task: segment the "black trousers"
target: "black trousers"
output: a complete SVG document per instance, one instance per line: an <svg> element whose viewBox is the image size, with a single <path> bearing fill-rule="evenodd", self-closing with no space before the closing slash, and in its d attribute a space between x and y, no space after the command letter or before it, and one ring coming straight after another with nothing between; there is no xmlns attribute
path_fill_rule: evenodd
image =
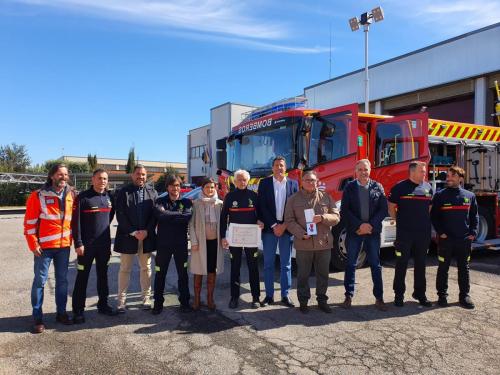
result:
<svg viewBox="0 0 500 375"><path fill-rule="evenodd" d="M162 307L164 302L164 295L166 276L170 261L173 255L178 277L179 302L183 305L189 305L190 294L188 284L188 274L187 270L188 264L188 250L186 245L174 245L168 248L158 248L155 260L154 300L155 307Z"/></svg>
<svg viewBox="0 0 500 375"><path fill-rule="evenodd" d="M456 259L458 272L459 298L462 299L469 295L470 289L469 265L472 241L467 239L454 239L448 238L444 239L440 238L438 246L438 257L439 263L436 281L436 287L438 296L448 297L448 273L451 261L454 256Z"/></svg>
<svg viewBox="0 0 500 375"><path fill-rule="evenodd" d="M77 257L77 274L72 297L72 306L73 312L79 313L84 311L85 307L87 286L92 264L95 258L96 266L97 282L98 304L98 308L103 308L108 305L109 288L108 285L108 265L111 255L111 251L109 247L85 247L84 254L85 255Z"/></svg>
<svg viewBox="0 0 500 375"><path fill-rule="evenodd" d="M414 264L414 293L419 298L424 297L426 293L426 258L431 238L430 233L407 233L398 236L395 242L396 260L395 274L393 284L394 293L398 297L403 297L406 290L405 282L408 260L413 256Z"/></svg>
<svg viewBox="0 0 500 375"><path fill-rule="evenodd" d="M240 295L240 273L242 253L244 249L246 258L252 297L255 299L260 297L260 286L258 264L258 248L252 248L230 247L231 267L231 298L238 298Z"/></svg>
<svg viewBox="0 0 500 375"><path fill-rule="evenodd" d="M216 273L217 263L217 253L218 241L219 240L216 239L212 240L207 240L206 243L207 269L207 273Z"/></svg>

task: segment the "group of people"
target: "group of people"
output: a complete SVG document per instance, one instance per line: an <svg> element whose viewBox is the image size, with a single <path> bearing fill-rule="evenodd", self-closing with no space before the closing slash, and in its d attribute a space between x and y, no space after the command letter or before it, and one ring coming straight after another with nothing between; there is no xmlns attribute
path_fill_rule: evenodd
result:
<svg viewBox="0 0 500 375"><path fill-rule="evenodd" d="M414 258L414 287L412 295L422 306L428 307L432 306L426 295L426 259L431 239L433 225L437 235L438 258L439 262L436 283L439 307L448 307L448 271L452 258L456 257L458 272L459 294L459 304L465 308L471 309L475 307L470 296L469 265L472 242L478 234L478 209L475 194L462 188L466 172L460 167L452 166L448 169L445 188L433 194L431 185L425 181L427 171L425 162L416 161L409 163L409 177L393 186L387 198L381 184L369 178L371 170L370 160L363 159L357 162L355 168L355 180L347 184L343 192L341 207L341 217L346 226L347 261L344 282L346 292L343 305L346 309L351 307L355 283L355 271L361 247L365 250L373 281L373 291L376 301L375 306L382 311L387 309L383 299L383 285L379 253L382 222L388 215L396 220L396 239L394 243L396 260L393 284L395 306L403 307L406 288L405 279L409 259Z"/></svg>
<svg viewBox="0 0 500 375"><path fill-rule="evenodd" d="M110 316L127 312L127 295L132 267L137 256L139 264L142 308L160 315L164 306L165 281L170 261L173 256L177 272L180 309L184 312L201 309L202 276L206 276L206 307L215 310L214 293L217 275L224 270L224 249L230 253L230 308L237 308L240 300L240 271L243 252L247 262L253 309L274 304L275 262L277 249L279 254L281 304L288 307L296 306L289 295L292 284L291 266L292 244L296 251L297 277L297 297L301 313L308 313L311 294L309 284L311 269L315 271L317 308L327 313L332 313L327 294L331 250L333 246L332 228L341 221L346 228L347 259L344 282L345 298L342 307L350 308L354 294L356 261L362 248L366 251L372 276L375 305L379 310L387 310L383 295L382 271L379 257L382 222L389 214L398 222L395 245L397 261L393 286L396 306L404 306L405 278L409 258L413 256L415 268L414 297L423 307L432 305L426 297L425 261L431 237L431 220L439 237L437 288L440 306L447 306L448 271L452 256L457 258L461 306L474 309L470 294L468 266L472 241L478 233L477 205L474 194L460 187L465 172L456 166L449 169L446 188L433 195L431 187L425 180L426 164L412 161L409 166L409 178L393 186L387 200L382 185L370 178L371 167L368 159L359 160L355 166L355 179L344 186L340 212L332 196L318 188L318 175L312 170L303 171L300 190L297 181L286 177L286 160L278 155L272 162L272 176L260 180L257 193L248 189L249 173L241 169L234 173L235 189L228 193L223 201L218 198L215 180L208 178L203 179L200 199L192 201L180 196L181 180L178 176L166 176L167 193L159 198L154 188L146 184L147 172L144 166L136 165L132 174L132 182L119 190L113 198L107 190L108 174L104 169L94 170L91 188L78 194L68 185L68 168L63 164L56 164L49 172L46 184L39 190L32 192L27 202L24 224L27 243L34 256L34 278L31 295L34 322L33 332L40 333L45 330L42 307L49 266L54 261L56 284L56 321L63 324L84 324L87 285L92 264L95 260L97 277L98 313ZM257 247L235 247L227 237L230 224L254 224L262 228L265 297L261 300ZM118 224L113 251L120 253L120 264L116 310L109 305L108 268L112 246L110 226L115 214ZM68 288L67 275L71 242L77 253L77 274L72 296L72 318L66 312ZM193 274L194 298L191 304L188 270ZM154 290L152 302L152 252L155 268ZM188 239L192 243L189 257Z"/></svg>

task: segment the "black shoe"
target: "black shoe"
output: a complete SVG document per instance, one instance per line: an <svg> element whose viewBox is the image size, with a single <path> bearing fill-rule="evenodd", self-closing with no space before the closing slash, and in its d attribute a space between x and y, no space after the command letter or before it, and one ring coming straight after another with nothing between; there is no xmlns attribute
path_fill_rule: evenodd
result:
<svg viewBox="0 0 500 375"><path fill-rule="evenodd" d="M113 309L113 308L108 305L106 305L102 307L98 307L97 311L100 315L101 314L109 316L114 316L118 314L118 311Z"/></svg>
<svg viewBox="0 0 500 375"><path fill-rule="evenodd" d="M300 303L300 308L299 306L300 312L302 312L303 314L307 314L309 312L309 308L307 304L308 303Z"/></svg>
<svg viewBox="0 0 500 375"><path fill-rule="evenodd" d="M252 301L251 306L254 309L256 309L260 307L260 302L258 297L254 297Z"/></svg>
<svg viewBox="0 0 500 375"><path fill-rule="evenodd" d="M425 295L421 297L417 296L414 292L411 297L418 301L421 306L427 307L431 307L432 305L432 304L427 298Z"/></svg>
<svg viewBox="0 0 500 375"><path fill-rule="evenodd" d="M56 321L59 323L66 325L72 325L73 323L73 321L66 312L62 314L57 314L56 317Z"/></svg>
<svg viewBox="0 0 500 375"><path fill-rule="evenodd" d="M404 298L399 296L396 296L394 301L394 305L398 307L403 307L404 305Z"/></svg>
<svg viewBox="0 0 500 375"><path fill-rule="evenodd" d="M318 304L318 308L322 311L326 313L332 313L332 309L331 308L328 304L327 302L319 302Z"/></svg>
<svg viewBox="0 0 500 375"><path fill-rule="evenodd" d="M260 303L261 306L264 307L268 305L273 305L274 303L274 301L272 297L268 297L266 296Z"/></svg>
<svg viewBox="0 0 500 375"><path fill-rule="evenodd" d="M193 311L193 307L192 309L191 305L187 304L181 304L180 306L180 310L182 313L186 313L191 312Z"/></svg>
<svg viewBox="0 0 500 375"><path fill-rule="evenodd" d="M81 324L85 323L85 318L83 312L74 312L73 315L73 323L76 324Z"/></svg>
<svg viewBox="0 0 500 375"><path fill-rule="evenodd" d="M437 304L441 307L448 307L448 304L447 297L443 296L440 296L438 299Z"/></svg>
<svg viewBox="0 0 500 375"><path fill-rule="evenodd" d="M229 303L229 308L234 309L236 309L237 308L239 303L238 298L234 297L232 297Z"/></svg>
<svg viewBox="0 0 500 375"><path fill-rule="evenodd" d="M467 309L474 309L475 307L475 306L470 296L465 296L467 297L461 298L459 300L459 304L463 307Z"/></svg>
<svg viewBox="0 0 500 375"><path fill-rule="evenodd" d="M295 306L295 305L289 297L287 296L288 297L284 297L281 299L281 303L286 306L290 308L296 307Z"/></svg>
<svg viewBox="0 0 500 375"><path fill-rule="evenodd" d="M162 311L163 310L163 306L155 306L151 309L151 313L154 315L159 315Z"/></svg>

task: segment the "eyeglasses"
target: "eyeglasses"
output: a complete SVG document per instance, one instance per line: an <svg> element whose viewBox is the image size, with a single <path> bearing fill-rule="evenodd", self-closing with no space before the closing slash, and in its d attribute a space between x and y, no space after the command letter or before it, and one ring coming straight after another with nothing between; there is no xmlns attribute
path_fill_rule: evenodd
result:
<svg viewBox="0 0 500 375"><path fill-rule="evenodd" d="M318 181L315 179L304 179L305 182L311 183L315 183Z"/></svg>

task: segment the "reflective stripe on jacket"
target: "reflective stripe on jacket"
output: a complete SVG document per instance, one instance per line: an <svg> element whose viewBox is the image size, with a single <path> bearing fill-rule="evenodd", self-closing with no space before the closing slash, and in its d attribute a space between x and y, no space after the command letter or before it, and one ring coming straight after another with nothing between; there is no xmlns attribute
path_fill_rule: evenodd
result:
<svg viewBox="0 0 500 375"><path fill-rule="evenodd" d="M27 201L24 222L24 233L30 250L34 251L39 245L42 249L70 247L72 241L71 230L71 221L74 197L74 192L67 185L64 197L65 200L64 209L61 205L60 197L47 186L42 187L44 188L32 192Z"/></svg>

